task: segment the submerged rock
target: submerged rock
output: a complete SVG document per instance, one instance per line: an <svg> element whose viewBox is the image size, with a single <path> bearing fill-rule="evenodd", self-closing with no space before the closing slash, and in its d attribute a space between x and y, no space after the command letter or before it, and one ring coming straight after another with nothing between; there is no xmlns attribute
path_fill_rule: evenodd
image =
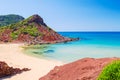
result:
<svg viewBox="0 0 120 80"><path fill-rule="evenodd" d="M81 59L72 63L67 64L62 66L56 67L48 73L48 74L38 80L96 80L96 79L100 73L104 66L111 62L113 60L117 60L119 59L120 61L120 58L102 58L98 59L90 58L83 58L85 59Z"/></svg>
<svg viewBox="0 0 120 80"><path fill-rule="evenodd" d="M31 69L26 68L22 68L24 69L10 67L4 62L0 61L0 78L13 75L20 73L24 71L29 71Z"/></svg>
<svg viewBox="0 0 120 80"><path fill-rule="evenodd" d="M44 53L53 53L55 51L53 50L46 50L48 51L44 51Z"/></svg>

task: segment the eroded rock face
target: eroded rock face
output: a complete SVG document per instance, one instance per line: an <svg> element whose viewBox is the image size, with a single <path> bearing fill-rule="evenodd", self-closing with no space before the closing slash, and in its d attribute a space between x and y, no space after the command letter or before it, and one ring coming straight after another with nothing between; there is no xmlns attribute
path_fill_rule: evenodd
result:
<svg viewBox="0 0 120 80"><path fill-rule="evenodd" d="M32 16L32 18L27 22L31 23L34 22L40 24L44 26L48 26L44 23L43 19L38 15L36 14Z"/></svg>
<svg viewBox="0 0 120 80"><path fill-rule="evenodd" d="M22 69L10 67L4 62L0 61L0 78L4 77L9 76L20 73L24 71L29 71L31 69L25 68Z"/></svg>
<svg viewBox="0 0 120 80"><path fill-rule="evenodd" d="M120 58L103 58L99 59L89 58L86 58L79 60L72 63L57 67L56 67L48 73L48 74L38 80L96 80L96 79L100 73L104 66L111 62L113 60L117 60L119 59L120 61Z"/></svg>

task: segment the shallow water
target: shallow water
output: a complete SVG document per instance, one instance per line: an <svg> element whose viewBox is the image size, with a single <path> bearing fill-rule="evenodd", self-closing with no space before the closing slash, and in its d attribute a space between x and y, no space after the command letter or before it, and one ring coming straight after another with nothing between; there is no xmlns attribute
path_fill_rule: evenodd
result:
<svg viewBox="0 0 120 80"><path fill-rule="evenodd" d="M62 43L50 45L41 45L45 47L42 48L37 46L39 48L35 48L25 49L25 53L29 54L33 56L35 56L39 58L52 59L58 60L68 63L66 62L71 62L77 60L81 58L88 57L96 58L109 57L120 57L120 32L58 32L64 36L71 37L78 37L82 39L78 41L75 41L66 43Z"/></svg>

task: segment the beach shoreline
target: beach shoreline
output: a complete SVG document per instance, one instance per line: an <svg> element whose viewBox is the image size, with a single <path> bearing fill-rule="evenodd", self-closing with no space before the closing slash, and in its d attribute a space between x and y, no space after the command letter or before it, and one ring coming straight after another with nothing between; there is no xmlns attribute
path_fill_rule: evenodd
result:
<svg viewBox="0 0 120 80"><path fill-rule="evenodd" d="M52 69L56 66L59 66L63 64L62 62L53 60L48 60L40 59L30 56L23 54L22 49L22 47L20 47L25 45L22 43L7 43L5 44L0 44L0 61L4 61L10 66L16 68L28 68L32 70L25 72L24 72L20 74L18 74L8 78L4 78L3 80L37 80L41 77L45 75Z"/></svg>

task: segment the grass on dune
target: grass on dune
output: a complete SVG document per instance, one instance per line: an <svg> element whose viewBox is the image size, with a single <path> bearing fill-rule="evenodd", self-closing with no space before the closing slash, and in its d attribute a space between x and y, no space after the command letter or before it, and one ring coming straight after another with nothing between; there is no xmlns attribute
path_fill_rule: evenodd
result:
<svg viewBox="0 0 120 80"><path fill-rule="evenodd" d="M102 71L98 77L97 80L120 80L120 60L115 60L117 61L114 61L107 65Z"/></svg>

